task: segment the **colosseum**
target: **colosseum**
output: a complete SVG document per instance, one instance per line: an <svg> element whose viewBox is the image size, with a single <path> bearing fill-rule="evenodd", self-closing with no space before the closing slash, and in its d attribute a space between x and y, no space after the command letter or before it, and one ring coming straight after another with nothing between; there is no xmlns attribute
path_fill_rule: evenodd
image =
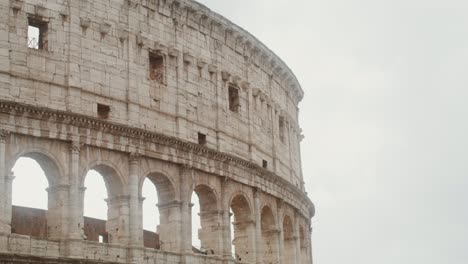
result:
<svg viewBox="0 0 468 264"><path fill-rule="evenodd" d="M295 76L284 62L251 34L198 2L183 0L1 0L0 8L0 263L148 263L171 264L182 263L207 264L257 263L312 264L311 222L315 209L305 190L301 166L300 143L303 137L298 122L298 105L304 94ZM34 159L46 173L48 210L12 206L13 166L22 156ZM107 221L85 217L83 213L84 181L89 170L96 170L103 176L107 190ZM158 193L159 224L155 233L143 230L142 183L149 178ZM199 197L201 227L198 231L203 251L192 247L192 193Z"/></svg>

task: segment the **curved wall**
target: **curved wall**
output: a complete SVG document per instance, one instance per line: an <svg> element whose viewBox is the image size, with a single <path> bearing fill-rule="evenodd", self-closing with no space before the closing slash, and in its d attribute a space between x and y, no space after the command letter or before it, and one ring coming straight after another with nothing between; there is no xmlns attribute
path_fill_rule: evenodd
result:
<svg viewBox="0 0 468 264"><path fill-rule="evenodd" d="M11 8L5 16L9 25L7 42L10 49L1 59L2 63L0 71L10 80L2 86L4 99L98 117L97 103L110 106L109 121L177 137L183 140L197 142L198 131L205 134L208 147L249 160L261 165L266 161L268 169L303 189L300 164L299 143L301 137L297 119L298 111L297 105L302 97L302 91L294 76L281 60L250 34L195 1L71 1L69 6L63 5L66 1L42 1L44 9L38 7L38 1L10 2L21 3L21 9L13 15ZM47 51L27 48L26 36L29 17L47 24ZM150 70L150 54L160 54L164 60L162 81L152 80ZM237 111L229 111L229 85L237 87L239 99ZM280 118L283 124L279 128Z"/></svg>
<svg viewBox="0 0 468 264"><path fill-rule="evenodd" d="M143 258L156 259L168 252L163 263L208 263L205 257L197 256L187 261L181 253L192 252L190 242L190 195L193 191L200 197L202 226L199 235L215 256L209 263L277 261L287 263L289 258L295 258L295 263L311 263L309 220L314 214L314 206L305 193L300 158L301 129L298 124L298 104L304 95L293 73L277 56L250 34L197 2L185 0L106 0L56 1L10 0L0 3L0 146L0 186L4 191L0 197L0 252L9 247L11 253L31 253L33 245L42 244L33 237L11 235L11 185L14 178L10 171L18 157L32 157L41 164L48 178L47 240L53 250L37 253L53 257L88 258L95 248L102 255L104 246L83 241L83 213L84 177L90 169L98 170L105 178L108 188L108 219L106 226L112 251L104 259L117 262L138 261ZM141 184L148 177L158 190L161 224L158 228L162 252L148 251L143 245ZM234 241L230 238L229 222L234 222ZM230 258L231 243L236 246L236 257ZM30 27L36 28L39 34L31 34ZM230 208L235 212L231 219Z"/></svg>

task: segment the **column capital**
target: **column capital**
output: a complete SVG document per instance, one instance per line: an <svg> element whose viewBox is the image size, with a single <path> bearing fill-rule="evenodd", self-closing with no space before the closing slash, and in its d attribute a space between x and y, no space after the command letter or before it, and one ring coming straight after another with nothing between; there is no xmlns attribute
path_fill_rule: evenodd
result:
<svg viewBox="0 0 468 264"><path fill-rule="evenodd" d="M183 205L183 202L177 200L173 200L168 202L162 203L158 203L156 206L160 209L174 208L179 207Z"/></svg>
<svg viewBox="0 0 468 264"><path fill-rule="evenodd" d="M282 209L284 204L284 200L280 198L278 198L277 201L277 207L278 209Z"/></svg>
<svg viewBox="0 0 468 264"><path fill-rule="evenodd" d="M229 184L231 180L228 176L222 176L221 179L221 183L223 187L227 187Z"/></svg>
<svg viewBox="0 0 468 264"><path fill-rule="evenodd" d="M60 185L55 185L47 188L46 191L49 193L53 193L59 191L68 191L70 189L70 185L66 184L58 184Z"/></svg>
<svg viewBox="0 0 468 264"><path fill-rule="evenodd" d="M141 158L141 154L140 154L137 152L131 152L129 156L129 160L131 164L139 164Z"/></svg>
<svg viewBox="0 0 468 264"><path fill-rule="evenodd" d="M11 132L3 129L0 129L0 143L5 143L10 133Z"/></svg>
<svg viewBox="0 0 468 264"><path fill-rule="evenodd" d="M200 217L211 216L215 216L217 215L222 216L225 212L221 210L213 210L211 211L207 211L198 213L198 214Z"/></svg>
<svg viewBox="0 0 468 264"><path fill-rule="evenodd" d="M260 188L256 187L254 189L253 187L253 192L254 198L259 198L262 193L262 190Z"/></svg>
<svg viewBox="0 0 468 264"><path fill-rule="evenodd" d="M191 164L187 164L183 163L185 164L180 164L181 169L184 170L189 170L193 169L193 166L189 165Z"/></svg>
<svg viewBox="0 0 468 264"><path fill-rule="evenodd" d="M109 198L105 199L106 203L107 201L108 206L111 206L117 204L128 203L130 199L130 196L128 195L118 195L120 196L116 196Z"/></svg>
<svg viewBox="0 0 468 264"><path fill-rule="evenodd" d="M71 146L70 145L69 149L72 154L78 154L80 153L81 147L82 145L77 141L72 141Z"/></svg>

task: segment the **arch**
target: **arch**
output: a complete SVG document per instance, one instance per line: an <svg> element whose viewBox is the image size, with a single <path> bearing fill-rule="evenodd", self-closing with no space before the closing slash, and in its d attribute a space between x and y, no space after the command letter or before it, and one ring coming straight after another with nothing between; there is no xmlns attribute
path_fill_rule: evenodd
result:
<svg viewBox="0 0 468 264"><path fill-rule="evenodd" d="M160 172L152 172L148 174L140 181L139 192L141 197L143 183L146 178L150 180L156 188L158 197L158 202L159 204L163 204L168 202L173 201L176 199L176 194L174 186L175 186L171 179L165 174L164 174Z"/></svg>
<svg viewBox="0 0 468 264"><path fill-rule="evenodd" d="M304 227L301 225L299 225L299 230L300 248L300 253L301 263L307 263L307 244L305 232Z"/></svg>
<svg viewBox="0 0 468 264"><path fill-rule="evenodd" d="M233 215L233 220L232 225L234 237L232 243L235 249L234 255L237 261L247 262L251 262L255 261L255 252L253 252L255 248L255 224L252 217L252 212L250 204L248 199L246 195L242 192L238 192L233 195L230 203L230 207L232 211Z"/></svg>
<svg viewBox="0 0 468 264"><path fill-rule="evenodd" d="M285 215L283 219L283 236L285 240L294 238L294 232L293 223L290 216L289 215Z"/></svg>
<svg viewBox="0 0 468 264"><path fill-rule="evenodd" d="M218 196L214 188L205 184L200 184L195 186L192 195L196 194L198 198L200 211L199 216L201 228L198 231L198 237L201 243L201 249L202 253L212 255L220 255L222 252L222 230L218 227L222 225L222 214L218 207ZM192 229L194 224L192 220Z"/></svg>
<svg viewBox="0 0 468 264"><path fill-rule="evenodd" d="M275 219L273 212L270 206L264 205L261 211L261 244L262 248L261 249L262 253L263 263L268 264L277 263L278 253L279 252L278 235Z"/></svg>
<svg viewBox="0 0 468 264"><path fill-rule="evenodd" d="M43 238L55 239L60 238L64 226L63 219L57 216L63 215L65 208L62 200L67 196L67 190L65 185L60 186L59 183L61 180L62 170L57 158L49 152L42 149L28 149L16 153L10 161L8 165L9 171L11 171L20 158L29 158L35 161L43 171L47 182L47 209L45 210L23 207L13 206L12 201L12 196L15 191L14 189L15 181L11 181L11 186L7 187L11 190L7 192L9 196L8 201L8 207L11 208L8 212L11 222L12 233L16 233L25 235L36 236ZM36 223L28 223L29 219ZM39 226L37 223L41 223Z"/></svg>
<svg viewBox="0 0 468 264"><path fill-rule="evenodd" d="M276 225L275 218L273 212L270 207L271 206L266 205L262 208L261 213L261 230L264 231L276 230Z"/></svg>
<svg viewBox="0 0 468 264"><path fill-rule="evenodd" d="M199 199L200 205L200 213L207 212L216 210L220 209L218 207L218 195L213 187L210 186L205 184L200 184L196 186L195 186L193 190L194 193L196 193Z"/></svg>
<svg viewBox="0 0 468 264"><path fill-rule="evenodd" d="M159 216L159 224L156 228L156 234L149 232L144 232L143 236L144 246L165 250L174 250L178 247L176 242L177 238L174 234L174 230L177 230L177 224L174 220L180 212L176 198L176 189L171 179L163 173L159 172L149 172L146 176L141 179L139 183L139 195L142 196L144 182L147 178L152 183L156 191L158 203L157 204L157 208ZM142 214L144 215L144 210L142 210ZM140 207L143 208L143 203Z"/></svg>
<svg viewBox="0 0 468 264"><path fill-rule="evenodd" d="M123 244L127 243L129 234L128 233L129 213L128 209L129 205L128 197L123 194L125 194L124 185L122 179L122 175L114 164L108 161L97 161L92 163L86 168L85 173L81 178L81 186L84 186L86 178L88 177L90 171L97 171L103 179L107 193L107 220L101 220L88 217L83 217L84 228L84 232L86 239L96 241L108 243L114 243ZM84 197L86 194L86 188L82 188L81 199L83 206L82 217L84 214ZM102 241L100 240L102 236Z"/></svg>
<svg viewBox="0 0 468 264"><path fill-rule="evenodd" d="M63 165L59 161L53 154L46 150L39 148L33 148L31 149L26 149L14 154L12 158L7 166L8 170L6 171L11 171L11 170L19 159L23 157L32 159L36 161L44 172L46 176L49 186L54 186L60 183L62 179L61 177L64 173Z"/></svg>
<svg viewBox="0 0 468 264"><path fill-rule="evenodd" d="M247 195L245 193L241 192L236 192L232 197L229 204L233 212L234 216L234 220L235 222L252 220L252 214L251 205Z"/></svg>
<svg viewBox="0 0 468 264"><path fill-rule="evenodd" d="M289 215L285 215L283 219L283 238L284 242L283 263L288 263L288 260L294 260L296 256L295 255L295 247L296 245L294 237L294 228L292 219Z"/></svg>
<svg viewBox="0 0 468 264"><path fill-rule="evenodd" d="M81 177L80 182L80 186L83 186L89 171L94 170L98 172L103 178L106 185L107 192L108 194L108 198L110 198L124 194L124 183L122 175L118 170L116 165L108 161L96 161L89 164Z"/></svg>

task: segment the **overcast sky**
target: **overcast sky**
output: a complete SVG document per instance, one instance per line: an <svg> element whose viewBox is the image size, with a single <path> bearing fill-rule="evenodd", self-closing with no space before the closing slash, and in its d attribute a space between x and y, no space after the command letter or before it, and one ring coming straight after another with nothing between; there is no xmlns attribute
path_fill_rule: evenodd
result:
<svg viewBox="0 0 468 264"><path fill-rule="evenodd" d="M295 72L305 92L305 97L301 104L301 124L306 139L302 142L303 168L308 191L317 208L313 223L314 260L316 264L395 264L468 264L468 1L370 0L238 0L234 1L200 0L204 4L251 32L281 57Z"/></svg>
<svg viewBox="0 0 468 264"><path fill-rule="evenodd" d="M451 0L440 1L398 0L242 0L234 1L202 0L201 2L252 33L280 56L292 68L306 93L301 105L301 124L306 139L302 142L303 166L307 190L317 209L313 222L313 251L315 264L441 264L468 264L468 93L468 2ZM36 185L26 176L35 164L17 163L15 186ZM145 212L151 211L156 201L148 189L145 193ZM100 193L89 182L100 177L87 177L87 193ZM146 226L153 230L155 216L146 214ZM34 207L46 207L46 203L35 205L38 199L24 203ZM89 204L97 205L96 197L89 197ZM94 217L106 211L97 207ZM48 187L44 177L37 177L43 180L43 188ZM106 206L100 198L102 209Z"/></svg>

